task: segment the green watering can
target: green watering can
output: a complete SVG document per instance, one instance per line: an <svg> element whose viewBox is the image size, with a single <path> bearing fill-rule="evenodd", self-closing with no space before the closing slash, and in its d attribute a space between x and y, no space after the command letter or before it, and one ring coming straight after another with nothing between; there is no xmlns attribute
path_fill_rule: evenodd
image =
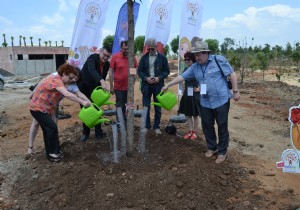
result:
<svg viewBox="0 0 300 210"><path fill-rule="evenodd" d="M104 111L99 108L100 107L95 104L92 104L92 106L86 107L82 107L81 111L79 113L79 118L87 127L92 128L101 123L109 122L111 121L105 118L101 118L102 114L103 116Z"/></svg>
<svg viewBox="0 0 300 210"><path fill-rule="evenodd" d="M93 91L91 95L91 99L93 102L94 103L100 107L103 105L115 104L114 102L108 101L111 96L110 92L106 90L104 90L101 86L97 86Z"/></svg>
<svg viewBox="0 0 300 210"><path fill-rule="evenodd" d="M160 92L156 97L156 98L158 101L159 102L154 102L150 103L150 104L162 107L167 110L171 110L176 104L177 102L177 98L175 93L169 90L166 91L162 92Z"/></svg>

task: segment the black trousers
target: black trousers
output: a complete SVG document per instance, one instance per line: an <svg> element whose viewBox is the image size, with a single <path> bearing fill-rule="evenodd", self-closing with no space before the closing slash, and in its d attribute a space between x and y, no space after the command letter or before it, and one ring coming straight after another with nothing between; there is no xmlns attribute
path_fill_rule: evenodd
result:
<svg viewBox="0 0 300 210"><path fill-rule="evenodd" d="M201 112L201 119L202 127L206 140L208 149L214 151L218 149L218 154L223 155L227 153L227 149L229 142L228 120L228 117L230 105L230 101L228 101L228 102L221 106L214 109L204 108L206 107L201 106L200 110ZM217 144L217 138L214 126L215 122L215 120L218 126L218 138L219 140Z"/></svg>
<svg viewBox="0 0 300 210"><path fill-rule="evenodd" d="M44 141L47 158L49 159L49 154L60 154L60 149L58 133L58 128L56 123L52 120L52 116L49 115L49 114L38 111L36 111L30 110L31 114L37 121L41 127L43 132Z"/></svg>

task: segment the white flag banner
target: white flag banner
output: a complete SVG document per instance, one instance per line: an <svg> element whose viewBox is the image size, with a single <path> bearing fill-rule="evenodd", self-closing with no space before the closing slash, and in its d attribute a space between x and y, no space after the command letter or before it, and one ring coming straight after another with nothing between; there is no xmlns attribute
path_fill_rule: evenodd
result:
<svg viewBox="0 0 300 210"><path fill-rule="evenodd" d="M153 0L149 13L149 15L145 40L147 40L147 38L155 38L158 44L157 49L160 53L164 53L164 47L168 41L172 16L172 9L174 0ZM147 46L145 46L144 51L144 53L147 48Z"/></svg>
<svg viewBox="0 0 300 210"><path fill-rule="evenodd" d="M179 37L179 48L178 61L179 63L178 68L179 74L181 74L186 66L184 60L184 54L189 51L191 51L194 44L194 42L198 40L200 36L202 24L202 13L203 9L202 0L184 0L183 2L181 16L180 34ZM178 93L180 95L182 94L182 90L181 86L179 86Z"/></svg>
<svg viewBox="0 0 300 210"><path fill-rule="evenodd" d="M77 13L77 15L73 33L72 40L69 52L69 57L68 59L69 63L80 68L81 69L88 56L93 53L98 53L100 46L100 41L102 38L102 27L104 24L106 17L106 13L109 4L109 0L81 0Z"/></svg>

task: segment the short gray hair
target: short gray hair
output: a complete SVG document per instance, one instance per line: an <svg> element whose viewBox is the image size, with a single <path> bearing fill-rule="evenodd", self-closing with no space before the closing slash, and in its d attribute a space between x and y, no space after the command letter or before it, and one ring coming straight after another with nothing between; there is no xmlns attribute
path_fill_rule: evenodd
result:
<svg viewBox="0 0 300 210"><path fill-rule="evenodd" d="M154 38L148 38L146 41L146 45L149 47L156 47L157 43L156 39Z"/></svg>

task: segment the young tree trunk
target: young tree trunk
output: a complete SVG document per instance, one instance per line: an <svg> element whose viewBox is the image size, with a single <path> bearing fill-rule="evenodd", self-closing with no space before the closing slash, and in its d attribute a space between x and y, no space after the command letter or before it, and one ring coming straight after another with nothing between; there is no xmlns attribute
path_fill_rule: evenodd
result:
<svg viewBox="0 0 300 210"><path fill-rule="evenodd" d="M134 24L133 5L133 1L131 0L127 0L128 8L128 49L129 47L128 56L129 65L128 82L128 89L127 104L128 108L127 123L127 133L129 145L128 152L128 154L132 154L133 152L134 129L134 91L135 75L131 75L130 72L130 68L134 68Z"/></svg>

